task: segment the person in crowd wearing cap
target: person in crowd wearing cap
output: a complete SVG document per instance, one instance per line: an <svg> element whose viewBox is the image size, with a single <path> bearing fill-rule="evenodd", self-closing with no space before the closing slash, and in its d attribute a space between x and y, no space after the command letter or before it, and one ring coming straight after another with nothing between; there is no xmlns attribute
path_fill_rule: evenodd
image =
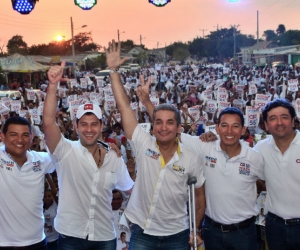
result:
<svg viewBox="0 0 300 250"><path fill-rule="evenodd" d="M79 141L71 141L63 137L55 121L56 105L56 92L58 83L62 75L65 62L60 66L56 65L51 67L48 72L49 84L46 98L44 108L43 120L46 143L50 154L53 160L57 165L57 170L60 193L58 208L58 212L54 222L55 228L60 234L58 244L60 250L68 249L77 250L93 249L106 250L111 250L116 248L116 237L113 225L113 213L111 208L112 190L116 188L130 195L133 184L122 158L117 157L116 153L103 143L98 143L98 138L100 137L103 126L102 115L101 109L96 105L89 103L84 104L79 107L76 114L76 121L74 125L79 137Z"/></svg>
<svg viewBox="0 0 300 250"><path fill-rule="evenodd" d="M279 98L279 97L276 92L274 87L272 86L269 88L268 89L267 95L269 96L269 99L267 100L272 101Z"/></svg>
<svg viewBox="0 0 300 250"><path fill-rule="evenodd" d="M267 243L270 250L279 250L283 249L292 250L300 250L300 211L299 207L300 201L300 194L299 190L300 184L300 161L299 157L300 147L300 133L293 128L296 115L294 108L288 101L279 98L271 102L267 103L262 112L263 119L265 123L266 129L271 133L272 137L259 141L255 147L263 155L264 161L264 179L266 183L267 192L266 209L268 213L266 217L266 225L265 227Z"/></svg>
<svg viewBox="0 0 300 250"><path fill-rule="evenodd" d="M198 156L179 143L176 137L181 128L180 119L180 113L174 106L165 104L159 105L152 116L154 138L140 126L138 124L129 102L128 97L121 82L120 77L116 70L127 58L121 59L120 54L120 43L117 47L114 40L109 45L109 49L105 49L106 53L107 64L111 71L110 76L112 84L112 89L117 103L117 107L121 114L123 126L126 137L130 140L135 150L138 174L132 194L125 212L126 217L133 223L130 243L128 248L132 250L143 249L161 249L184 250L189 249L189 229L186 203L188 199L187 188L188 190L187 181L189 176L197 176L197 182L195 185L197 227L200 228L205 208L205 201L203 185L204 181L202 169L198 164L199 160ZM197 233L198 245L202 242L199 234ZM144 84L143 76L140 76L141 83ZM150 87L150 79L148 79L147 86ZM190 245L193 241L193 237L190 237Z"/></svg>
<svg viewBox="0 0 300 250"><path fill-rule="evenodd" d="M45 174L53 172L55 167L47 153L41 152L29 151L33 136L30 123L26 118L15 116L6 120L2 130L1 139L4 144L0 149L0 238L0 249L46 250L46 241L44 231L43 199L44 195L44 182Z"/></svg>

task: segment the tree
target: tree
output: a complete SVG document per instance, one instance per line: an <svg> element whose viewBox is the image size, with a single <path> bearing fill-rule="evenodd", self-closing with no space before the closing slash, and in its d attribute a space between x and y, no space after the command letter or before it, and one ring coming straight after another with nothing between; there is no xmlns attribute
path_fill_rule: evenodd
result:
<svg viewBox="0 0 300 250"><path fill-rule="evenodd" d="M142 51L144 52L140 52L137 56L136 58L138 63L141 65L144 65L148 59L148 56L146 51Z"/></svg>
<svg viewBox="0 0 300 250"><path fill-rule="evenodd" d="M177 47L173 53L173 57L174 59L182 62L183 64L184 60L188 58L190 54L188 50L188 49L183 48L179 47L178 48Z"/></svg>
<svg viewBox="0 0 300 250"><path fill-rule="evenodd" d="M125 50L129 50L128 51L135 47L136 46L138 45L135 45L133 40L129 40L129 39L125 41L121 41L121 48Z"/></svg>
<svg viewBox="0 0 300 250"><path fill-rule="evenodd" d="M8 54L11 55L15 53L19 53L20 54L25 55L29 52L28 51L27 43L23 41L23 36L17 35L15 35L9 40L6 47L7 47Z"/></svg>
<svg viewBox="0 0 300 250"><path fill-rule="evenodd" d="M185 50L188 50L189 48L188 44L187 44L180 42L176 42L166 47L166 54L170 56L173 56L175 51L179 48L181 48Z"/></svg>
<svg viewBox="0 0 300 250"><path fill-rule="evenodd" d="M286 31L285 25L281 24L279 24L277 29L276 30L277 35L281 35L285 33Z"/></svg>
<svg viewBox="0 0 300 250"><path fill-rule="evenodd" d="M298 30L288 30L283 34L281 35L279 40L278 41L278 36L277 39L273 39L274 42L278 42L279 41L279 45L282 46L296 45L300 44L300 31Z"/></svg>
<svg viewBox="0 0 300 250"><path fill-rule="evenodd" d="M5 78L5 74L0 64L0 84L2 84L6 79Z"/></svg>
<svg viewBox="0 0 300 250"><path fill-rule="evenodd" d="M87 70L91 70L95 68L99 68L104 69L106 65L106 56L104 53L95 58L88 58L86 61L86 68Z"/></svg>
<svg viewBox="0 0 300 250"><path fill-rule="evenodd" d="M276 37L276 32L275 34L274 30L265 30L263 34L263 37L265 37L266 41L272 41L272 39Z"/></svg>
<svg viewBox="0 0 300 250"><path fill-rule="evenodd" d="M74 43L75 51L81 52L90 51L98 51L101 47L101 46L93 42L92 36L91 32L80 32L79 34L74 36ZM72 40L69 40L70 44L71 46L72 44Z"/></svg>

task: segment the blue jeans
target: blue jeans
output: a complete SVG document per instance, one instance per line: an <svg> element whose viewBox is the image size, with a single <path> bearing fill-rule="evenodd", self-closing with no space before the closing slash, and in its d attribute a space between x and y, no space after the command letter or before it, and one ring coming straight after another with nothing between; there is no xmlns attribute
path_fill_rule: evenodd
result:
<svg viewBox="0 0 300 250"><path fill-rule="evenodd" d="M300 248L300 222L299 224L291 225L285 225L285 221L277 217L271 216L267 213L265 226L266 238L268 244L269 250L299 250Z"/></svg>
<svg viewBox="0 0 300 250"><path fill-rule="evenodd" d="M142 228L135 224L132 227L131 236L129 246L129 250L188 250L189 248L189 243L188 245L189 237L189 231L188 229L173 235L167 236L156 236L145 234L144 233Z"/></svg>
<svg viewBox="0 0 300 250"><path fill-rule="evenodd" d="M116 248L116 239L111 240L107 241L89 241L88 239L84 239L68 236L61 234L59 235L58 244L58 249L61 250L115 250Z"/></svg>
<svg viewBox="0 0 300 250"><path fill-rule="evenodd" d="M228 232L222 232L221 228L216 228L212 223L205 219L202 230L205 247L206 250L253 250L257 249L257 244L256 237L257 239L256 231L256 227L254 222L251 223L249 227Z"/></svg>
<svg viewBox="0 0 300 250"><path fill-rule="evenodd" d="M52 242L48 242L47 245L47 250L58 250L58 241L56 240Z"/></svg>

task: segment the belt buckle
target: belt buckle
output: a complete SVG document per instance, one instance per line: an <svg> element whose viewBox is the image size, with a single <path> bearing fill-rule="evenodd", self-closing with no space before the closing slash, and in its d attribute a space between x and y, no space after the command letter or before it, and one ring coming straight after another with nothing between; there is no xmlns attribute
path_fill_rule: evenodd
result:
<svg viewBox="0 0 300 250"><path fill-rule="evenodd" d="M223 225L221 225L221 229L223 233L229 232L229 230L225 230L223 229Z"/></svg>

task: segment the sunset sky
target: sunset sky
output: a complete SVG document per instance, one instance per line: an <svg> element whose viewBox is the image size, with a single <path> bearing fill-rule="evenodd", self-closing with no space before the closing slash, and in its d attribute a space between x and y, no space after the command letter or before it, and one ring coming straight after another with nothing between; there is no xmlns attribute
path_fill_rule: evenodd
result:
<svg viewBox="0 0 300 250"><path fill-rule="evenodd" d="M120 40L132 39L138 45L142 35L142 43L149 49L165 46L177 41L190 41L199 36L205 35L218 28L230 28L230 25L239 25L238 29L244 34L256 35L257 24L256 19L257 11L259 11L259 36L261 37L264 30L271 29L275 31L279 24L284 24L287 29L300 29L300 21L299 16L300 0L240 0L236 2L229 2L229 0L173 0L164 7L158 8L144 0L99 0L92 10L84 11L75 5L73 0L41 0L37 2L34 10L28 15L22 15L12 9L11 0L1 0L0 13L0 47L6 44L11 37L17 34L23 36L23 40L30 46L34 44L48 43L55 40L57 36L64 36L66 40L71 38L70 16L74 20L74 33L85 32L92 32L93 41L102 46L107 46L108 40L117 39L117 30L120 30ZM87 25L87 28L79 28L83 25Z"/></svg>

